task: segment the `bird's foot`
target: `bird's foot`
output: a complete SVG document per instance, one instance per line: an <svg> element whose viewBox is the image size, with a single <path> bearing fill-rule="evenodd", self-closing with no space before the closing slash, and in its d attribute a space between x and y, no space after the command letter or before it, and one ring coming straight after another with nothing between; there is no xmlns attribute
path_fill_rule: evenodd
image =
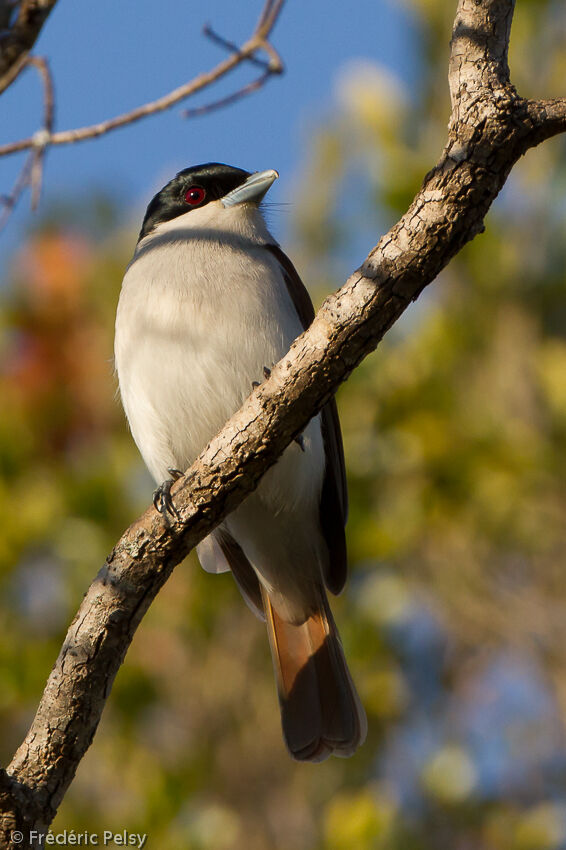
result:
<svg viewBox="0 0 566 850"><path fill-rule="evenodd" d="M271 374L271 370L266 366L265 367L264 365L263 370L264 379L268 379L269 378ZM252 381L252 388L253 390L257 389L260 385L260 381Z"/></svg>
<svg viewBox="0 0 566 850"><path fill-rule="evenodd" d="M302 452L305 452L304 439L303 434L301 433L294 438L294 442L299 446Z"/></svg>
<svg viewBox="0 0 566 850"><path fill-rule="evenodd" d="M153 494L153 502L155 509L167 519L169 515L178 519L180 516L172 501L171 494L171 488L174 482L184 475L183 471L173 468L168 468L168 472L171 477L167 479L160 485L156 489Z"/></svg>

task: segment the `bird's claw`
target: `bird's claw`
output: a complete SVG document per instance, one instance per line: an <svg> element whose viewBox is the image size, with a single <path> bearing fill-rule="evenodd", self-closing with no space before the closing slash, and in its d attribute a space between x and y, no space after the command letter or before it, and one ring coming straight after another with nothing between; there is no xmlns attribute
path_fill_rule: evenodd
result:
<svg viewBox="0 0 566 850"><path fill-rule="evenodd" d="M294 442L299 446L302 452L305 452L305 450L303 434L301 433L294 438Z"/></svg>
<svg viewBox="0 0 566 850"><path fill-rule="evenodd" d="M267 366L263 366L263 371L264 379L268 379L271 375L271 371ZM252 388L253 390L257 389L260 385L260 381L252 381Z"/></svg>
<svg viewBox="0 0 566 850"><path fill-rule="evenodd" d="M168 468L168 472L171 477L167 479L160 485L156 489L153 494L153 504L156 510L160 513L167 519L168 515L177 519L181 517L173 503L171 495L171 488L174 482L183 476L183 472L174 468Z"/></svg>

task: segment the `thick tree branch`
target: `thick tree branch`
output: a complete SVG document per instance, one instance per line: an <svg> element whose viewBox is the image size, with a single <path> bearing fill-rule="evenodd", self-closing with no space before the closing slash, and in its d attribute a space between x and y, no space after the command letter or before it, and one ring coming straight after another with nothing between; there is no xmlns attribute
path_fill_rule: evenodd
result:
<svg viewBox="0 0 566 850"><path fill-rule="evenodd" d="M34 45L48 16L58 0L22 0L19 6L18 14L13 25L0 41L0 94L4 91L14 80L24 66L29 52Z"/></svg>
<svg viewBox="0 0 566 850"><path fill-rule="evenodd" d="M500 0L460 0L452 44L450 75L453 110L446 147L437 165L431 170L406 214L379 242L362 265L324 304L310 327L206 449L172 491L181 519L172 528L151 508L122 536L89 590L71 626L29 732L7 772L34 796L32 822L44 826L50 821L94 735L111 686L134 633L147 608L176 565L251 490L260 477L361 360L374 349L386 331L459 250L483 228L483 219L518 158L545 137L564 129L564 103L556 101L535 104L520 98L508 81L507 46L513 3ZM5 818L26 818L16 800Z"/></svg>
<svg viewBox="0 0 566 850"><path fill-rule="evenodd" d="M531 121L533 125L533 145L538 144L553 136L560 134L566 131L566 98L553 99L536 101L528 101L526 107Z"/></svg>
<svg viewBox="0 0 566 850"><path fill-rule="evenodd" d="M453 28L449 66L449 83L453 109L457 102L468 102L476 97L484 97L487 90L507 89L509 85L509 69L507 60L510 34L514 3L509 0L487 0L478 4L473 0L460 0Z"/></svg>

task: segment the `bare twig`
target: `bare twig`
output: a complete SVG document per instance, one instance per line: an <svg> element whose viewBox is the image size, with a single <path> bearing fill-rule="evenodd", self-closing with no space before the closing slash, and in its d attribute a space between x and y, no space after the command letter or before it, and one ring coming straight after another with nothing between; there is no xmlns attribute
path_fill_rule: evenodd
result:
<svg viewBox="0 0 566 850"><path fill-rule="evenodd" d="M53 129L54 119L54 92L53 83L47 60L43 57L32 57L26 56L23 60L23 66L32 66L36 67L42 79L44 91L43 101L44 109L43 128L35 134L33 149L27 157L9 196L0 197L0 205L4 208L0 218L0 231L2 230L22 195L29 186L32 191L32 209L36 209L39 202L45 157L46 147Z"/></svg>
<svg viewBox="0 0 566 850"><path fill-rule="evenodd" d="M284 5L285 0L271 0L264 6L258 22L256 31L259 37L263 42L263 47L270 57L272 68L275 73L280 73L283 69L280 58L268 40L269 35L275 25Z"/></svg>
<svg viewBox="0 0 566 850"><path fill-rule="evenodd" d="M95 138L118 128L126 126L146 117L168 109L214 83L261 50L269 53L270 57L277 57L277 61L270 62L264 81L272 74L280 73L283 66L279 56L266 41L277 18L271 14L268 19L271 23L269 27L264 26L254 32L248 41L209 72L204 72L166 95L118 116L90 126L53 133L48 141L50 146L70 144ZM0 156L5 156L32 148L34 144L34 136L0 147ZM278 9L282 4L282 0L278 0Z"/></svg>
<svg viewBox="0 0 566 850"><path fill-rule="evenodd" d="M203 34L217 45L232 53L240 52L238 46L233 42L224 38L217 33L208 24L203 27ZM248 62L249 62L265 69L269 67L269 63L264 60L253 55L247 57Z"/></svg>
<svg viewBox="0 0 566 850"><path fill-rule="evenodd" d="M39 204L46 151L53 130L54 122L54 87L47 59L43 57L31 57L27 62L37 68L42 78L44 87L44 116L43 129L36 134L36 143L34 152L30 178L30 183L32 191L32 210L36 210Z"/></svg>
<svg viewBox="0 0 566 850"><path fill-rule="evenodd" d="M4 227L12 212L25 190L29 187L35 159L35 152L31 152L26 158L23 166L9 195L0 196L0 204L3 208L0 218L0 232Z"/></svg>
<svg viewBox="0 0 566 850"><path fill-rule="evenodd" d="M45 827L53 816L95 731L115 676L141 618L177 563L224 517L233 510L359 362L372 351L392 324L460 249L482 229L484 217L519 157L547 136L566 128L565 102L540 102L538 106L519 97L507 79L506 55L512 0L459 0L450 70L453 110L446 146L436 166L430 171L406 214L379 242L362 265L338 292L328 298L308 329L193 464L189 472L172 488L179 521L171 527L151 508L125 532L88 591L68 633L30 729L0 785L0 837L3 829L7 848L13 848L7 833L15 825L24 832L24 842L31 826ZM29 794L26 808L9 788L9 777ZM484 45L479 55L466 53L464 32L472 43Z"/></svg>
<svg viewBox="0 0 566 850"><path fill-rule="evenodd" d="M181 114L183 118L192 118L203 115L227 106L231 105L262 87L272 72L267 69L261 76L227 96L205 105L185 110Z"/></svg>
<svg viewBox="0 0 566 850"><path fill-rule="evenodd" d="M278 17L282 10L285 0L269 0L265 4L260 15L256 28L256 31L261 38L266 39L274 27Z"/></svg>
<svg viewBox="0 0 566 850"><path fill-rule="evenodd" d="M55 103L54 98L54 88L53 81L49 66L48 61L45 57L30 57L27 63L37 68L41 76L44 88L44 97L43 101L44 111L43 128L49 133L53 132Z"/></svg>
<svg viewBox="0 0 566 850"><path fill-rule="evenodd" d="M240 48L219 36L209 27L205 27L205 35L224 48L231 51L230 55L209 72L203 73L164 96L113 118L90 126L53 133L54 96L52 79L45 59L31 58L24 53L18 58L7 72L13 81L26 65L35 65L42 76L44 84L44 128L26 139L0 146L0 157L28 150L33 151L25 161L12 192L1 201L4 210L0 218L0 230L4 227L14 207L26 189L31 186L32 192L32 209L36 208L39 201L46 151L52 145L70 144L92 139L170 108L214 83L246 61L264 68L264 73L256 79L227 96L211 103L183 112L184 118L190 118L210 112L235 102L262 87L272 75L280 74L284 67L280 57L268 40L285 0L266 0L261 16L251 37ZM262 51L268 55L268 61L257 56Z"/></svg>

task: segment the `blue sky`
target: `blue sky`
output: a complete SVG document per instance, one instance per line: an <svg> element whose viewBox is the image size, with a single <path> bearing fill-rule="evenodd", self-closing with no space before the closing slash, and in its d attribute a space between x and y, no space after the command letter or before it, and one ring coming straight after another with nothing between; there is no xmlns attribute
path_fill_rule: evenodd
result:
<svg viewBox="0 0 566 850"><path fill-rule="evenodd" d="M271 39L285 61L287 73L237 105L191 121L181 118L182 105L96 140L50 150L48 155L41 209L49 209L51 201L63 196L87 203L96 194L106 190L122 202L127 220L137 223L151 195L179 169L208 160L224 161L251 170L275 167L282 175L269 194L272 202L288 202L293 176L303 157L310 129L333 109L334 83L342 67L358 59L381 63L410 83L415 68L413 28L407 7L392 0L359 0L352 4L312 0L300 3L289 0ZM250 34L263 3L259 0L242 4L227 0L207 0L207 4L178 0L164 0L159 4L145 0L96 0L59 0L36 46L36 54L49 57L56 87L56 129L60 130L95 123L158 97L221 60L222 51L201 35L205 22L225 37L238 43ZM40 127L42 105L39 79L30 69L0 99L0 123L3 143L28 135ZM25 197L0 238L0 259L2 263L16 249L29 222L29 197ZM251 76L248 70L240 72L185 105L195 105L227 93ZM0 159L0 192L9 192L23 160L17 156Z"/></svg>

